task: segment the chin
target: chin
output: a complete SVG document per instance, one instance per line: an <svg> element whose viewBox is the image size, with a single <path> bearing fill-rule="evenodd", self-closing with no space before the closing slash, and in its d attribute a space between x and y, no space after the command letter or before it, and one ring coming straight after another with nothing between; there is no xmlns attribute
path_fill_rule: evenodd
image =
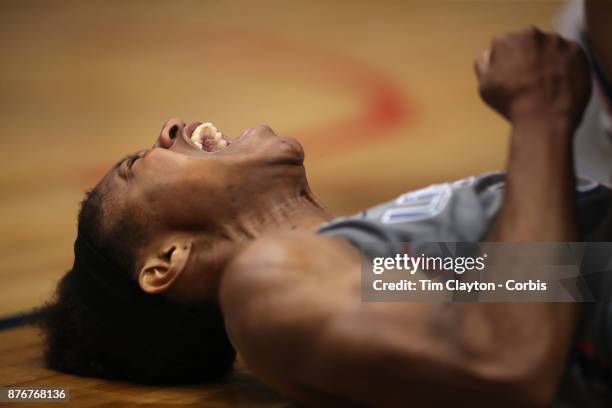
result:
<svg viewBox="0 0 612 408"><path fill-rule="evenodd" d="M282 137L283 138L279 138L282 159L279 161L283 161L287 164L299 165L303 165L305 156L304 150L301 144L295 139Z"/></svg>

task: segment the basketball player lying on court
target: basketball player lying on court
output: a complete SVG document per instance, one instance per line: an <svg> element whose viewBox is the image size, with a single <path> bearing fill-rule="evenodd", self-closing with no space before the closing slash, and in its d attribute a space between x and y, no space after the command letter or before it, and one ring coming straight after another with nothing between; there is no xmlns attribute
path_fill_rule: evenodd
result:
<svg viewBox="0 0 612 408"><path fill-rule="evenodd" d="M486 175L428 190L432 194L447 194L445 203L426 218L410 222L411 209L393 201L351 217L334 219L315 198L307 183L300 143L276 135L268 126L253 127L231 142L211 125L170 120L164 126L154 148L136 153L117 163L84 200L79 218L74 268L60 281L56 300L47 307L43 326L46 331L48 364L59 371L147 383L174 383L220 379L232 364L236 351L252 373L291 399L312 406L436 406L450 402L464 406L545 406L581 391L592 401L605 393L606 370L597 363L611 357L598 342L605 339L604 302L582 310L574 303L509 303L361 302L359 243L376 242L390 246L400 242L475 241L544 241L611 240L610 190L595 183L576 191L572 155L572 138L589 98L591 86L588 62L578 44L532 29L499 37L477 61L476 68L482 99L513 124L506 176ZM594 349L586 356L571 352L577 340L595 340ZM408 219L386 224L383 215L391 208Z"/></svg>

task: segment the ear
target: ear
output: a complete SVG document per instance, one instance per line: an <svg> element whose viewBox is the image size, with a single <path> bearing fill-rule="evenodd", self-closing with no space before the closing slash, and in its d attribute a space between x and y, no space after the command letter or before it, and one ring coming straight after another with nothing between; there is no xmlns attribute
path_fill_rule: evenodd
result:
<svg viewBox="0 0 612 408"><path fill-rule="evenodd" d="M160 252L152 254L146 259L144 265L139 273L138 281L142 290L150 294L156 294L164 292L168 290L176 279L186 268L192 247L192 243L181 239L180 241L172 242L163 247Z"/></svg>

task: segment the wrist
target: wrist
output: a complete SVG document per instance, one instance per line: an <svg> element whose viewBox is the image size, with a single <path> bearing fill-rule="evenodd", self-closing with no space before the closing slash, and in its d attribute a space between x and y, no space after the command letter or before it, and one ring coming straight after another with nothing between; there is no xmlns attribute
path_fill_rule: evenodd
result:
<svg viewBox="0 0 612 408"><path fill-rule="evenodd" d="M571 143L573 139L574 132L576 127L572 120L565 115L560 115L535 114L531 115L524 115L516 117L512 120L512 125L514 130L513 134L513 138L528 138L534 140L552 140L558 143L566 142Z"/></svg>
<svg viewBox="0 0 612 408"><path fill-rule="evenodd" d="M568 96L561 94L554 101L550 100L543 100L535 95L526 95L521 98L517 98L511 105L509 118L514 126L533 126L542 129L548 129L573 134L580 120L582 113L576 109Z"/></svg>

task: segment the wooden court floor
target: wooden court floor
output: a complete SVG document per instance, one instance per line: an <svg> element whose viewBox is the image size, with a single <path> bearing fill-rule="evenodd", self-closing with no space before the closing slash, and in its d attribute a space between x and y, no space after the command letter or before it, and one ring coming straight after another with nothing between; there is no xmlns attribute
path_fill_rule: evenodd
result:
<svg viewBox="0 0 612 408"><path fill-rule="evenodd" d="M280 134L298 138L306 146L306 164L312 189L328 207L339 214L351 213L416 187L503 167L508 127L479 101L471 61L489 42L493 35L535 24L548 29L561 4L557 1L437 0L423 1L179 1L6 1L1 3L0 38L3 60L0 66L0 150L2 157L0 216L0 322L43 303L52 293L56 280L71 266L78 204L83 195L115 160L131 151L150 146L167 117L212 121L231 137L256 124L267 123ZM69 385L77 406L113 406L117 403L206 406L285 406L279 398L239 368L228 384L211 387L147 388L61 375L43 368L40 341L34 328L0 330L0 385Z"/></svg>
<svg viewBox="0 0 612 408"><path fill-rule="evenodd" d="M65 403L54 403L49 406L110 407L119 405L126 406L151 407L166 407L170 406L224 408L229 406L277 408L290 406L279 395L259 383L238 364L229 378L220 385L196 385L172 387L155 387L111 382L93 378L84 378L56 373L44 367L40 357L40 340L35 330L31 328L19 328L3 332L0 344L0 371L2 375L2 386L25 388L67 388L70 393L70 401ZM22 406L32 406L32 403L6 403L5 406L15 407ZM47 403L34 403L34 406L41 406Z"/></svg>

